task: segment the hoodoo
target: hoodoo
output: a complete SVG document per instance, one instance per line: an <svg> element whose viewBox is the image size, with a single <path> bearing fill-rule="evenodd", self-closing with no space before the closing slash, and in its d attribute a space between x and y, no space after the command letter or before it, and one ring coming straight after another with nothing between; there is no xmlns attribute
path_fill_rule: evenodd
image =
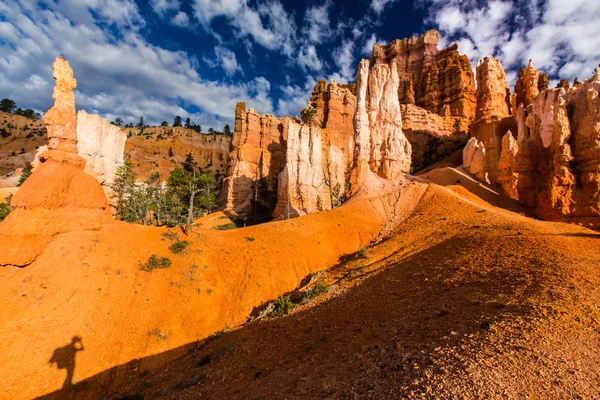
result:
<svg viewBox="0 0 600 400"><path fill-rule="evenodd" d="M49 141L48 150L39 156L40 164L13 197L11 203L13 210L0 227L0 265L26 266L34 261L54 235L75 230L98 230L103 226L104 222L111 219L107 199L98 181L84 172L86 160L77 154L77 121L73 91L76 85L72 70L67 61L60 57L53 64L54 76L56 83L53 96L55 104L46 114L44 118L48 133Z"/></svg>

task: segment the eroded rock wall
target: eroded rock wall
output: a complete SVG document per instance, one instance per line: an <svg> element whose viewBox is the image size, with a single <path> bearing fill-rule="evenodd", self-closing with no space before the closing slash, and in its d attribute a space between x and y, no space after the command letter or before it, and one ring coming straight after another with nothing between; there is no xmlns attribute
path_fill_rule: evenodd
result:
<svg viewBox="0 0 600 400"><path fill-rule="evenodd" d="M357 107L354 122L354 135L355 147L352 177L352 192L358 190L367 178L369 173L385 179L393 180L405 173L410 173L411 157L411 145L406 138L402 130L402 120L399 101L397 93L400 82L397 70L397 59L392 59L389 65L380 63L376 64L369 68L369 60L364 60L360 63L357 75Z"/></svg>
<svg viewBox="0 0 600 400"><path fill-rule="evenodd" d="M436 114L444 116L452 116L465 118L471 122L475 116L475 85L473 71L467 56L459 54L456 43L442 50L437 49L439 41L439 33L433 29L423 35L394 41L386 45L374 44L371 60L371 64L390 64L391 60L395 59L397 63L397 72L400 80L398 90L400 102L404 104L414 104Z"/></svg>
<svg viewBox="0 0 600 400"><path fill-rule="evenodd" d="M260 115L253 109L245 110L245 103L238 103L236 110L235 132L232 138L229 169L229 174L224 184L225 199L225 210L237 213L249 213L253 211L252 203L262 199L261 203L272 211L277 201L278 177L286 163L286 139L284 135L284 123L286 119L280 119L270 115Z"/></svg>
<svg viewBox="0 0 600 400"><path fill-rule="evenodd" d="M85 172L97 179L103 187L110 188L114 182L115 177L118 167L122 165L124 161L124 157L125 143L127 139L126 134L118 127L97 115L89 114L86 111L82 110L77 113L77 153L86 160L85 168Z"/></svg>
<svg viewBox="0 0 600 400"><path fill-rule="evenodd" d="M539 86L540 76L531 63L522 76L527 78L518 87L521 93L515 115L516 139L512 129L507 129L491 157L488 145L494 143L489 139L487 144L481 138L498 137L497 121L483 121L477 126L476 135L471 141L477 141L477 150L484 148L485 175L489 183L499 185L505 193L525 206L533 208L536 216L547 219L600 217L600 66L592 78L575 87L548 89L534 95ZM481 167L473 164L474 145L470 142L464 154L464 167L481 180ZM483 134L487 129L489 134Z"/></svg>

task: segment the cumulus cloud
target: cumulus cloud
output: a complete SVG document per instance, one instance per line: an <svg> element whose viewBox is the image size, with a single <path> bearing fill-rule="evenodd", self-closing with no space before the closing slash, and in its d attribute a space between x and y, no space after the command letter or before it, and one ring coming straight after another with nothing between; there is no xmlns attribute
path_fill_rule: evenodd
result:
<svg viewBox="0 0 600 400"><path fill-rule="evenodd" d="M386 7L391 4L396 2L398 0L371 0L371 7L377 14L381 14Z"/></svg>
<svg viewBox="0 0 600 400"><path fill-rule="evenodd" d="M249 101L259 112L273 112L273 106L270 96L270 84L264 77L257 77L247 82L232 84L206 79L199 74L195 58L186 52L167 50L148 43L133 27L116 32L101 28L110 14L97 15L98 19L90 20L82 13L76 23L58 9L25 8L21 2L7 0L0 4L0 15L4 28L0 29L0 93L22 105L40 110L47 110L51 105L54 82L50 66L57 55L63 55L73 67L78 84L76 95L77 107L111 118L118 116L133 122L143 115L149 123L155 124L176 114L189 115L180 105L193 105L202 111L193 114L201 124L232 122L236 101ZM126 26L128 20L136 20L131 17L112 21L116 26ZM226 67L232 70L236 69L237 62ZM137 20L137 26L144 21Z"/></svg>
<svg viewBox="0 0 600 400"><path fill-rule="evenodd" d="M181 4L180 0L150 0L150 4L154 12L161 16L163 16L167 13L171 11L175 11L180 9Z"/></svg>
<svg viewBox="0 0 600 400"><path fill-rule="evenodd" d="M218 45L215 49L215 54L218 61L221 66L228 76L232 76L238 71L242 70L239 64L238 64L236 56L234 52L228 49Z"/></svg>
<svg viewBox="0 0 600 400"><path fill-rule="evenodd" d="M514 0L416 0L429 12L429 22L437 27L449 40L458 42L460 51L466 53L473 62L478 58L492 55L500 59L513 84L517 76L519 67L526 65L528 60L532 58L537 68L549 74L555 80L561 78L572 79L577 75L580 79L590 77L600 57L600 2L596 0L552 0L523 2Z"/></svg>
<svg viewBox="0 0 600 400"><path fill-rule="evenodd" d="M333 3L329 0L324 3L320 6L309 7L306 11L304 19L304 25L303 32L310 42L315 43L320 43L328 41L332 39L332 32L330 24L329 11Z"/></svg>
<svg viewBox="0 0 600 400"><path fill-rule="evenodd" d="M308 45L301 48L298 55L298 64L305 70L321 71L323 69L323 65L317 54L317 51L314 45Z"/></svg>
<svg viewBox="0 0 600 400"><path fill-rule="evenodd" d="M173 25L175 25L181 27L185 27L189 26L190 22L189 17L186 12L180 11L175 15L171 21Z"/></svg>

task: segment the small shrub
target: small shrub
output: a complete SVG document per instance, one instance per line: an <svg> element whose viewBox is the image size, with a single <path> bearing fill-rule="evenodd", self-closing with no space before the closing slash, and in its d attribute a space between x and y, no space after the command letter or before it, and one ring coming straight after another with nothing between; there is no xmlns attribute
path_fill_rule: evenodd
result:
<svg viewBox="0 0 600 400"><path fill-rule="evenodd" d="M254 237L246 237L246 239L248 242L252 242L256 240L255 239Z"/></svg>
<svg viewBox="0 0 600 400"><path fill-rule="evenodd" d="M314 287L307 292L304 298L306 300L310 300L319 296L327 291L327 287L321 283L317 283Z"/></svg>
<svg viewBox="0 0 600 400"><path fill-rule="evenodd" d="M365 247L361 248L356 254L356 256L357 258L362 257L366 254L367 248Z"/></svg>
<svg viewBox="0 0 600 400"><path fill-rule="evenodd" d="M273 316L284 315L288 313L298 305L294 304L289 296L283 296L273 301L273 307L272 314Z"/></svg>
<svg viewBox="0 0 600 400"><path fill-rule="evenodd" d="M0 222L2 221L10 214L11 210L11 209L8 203L6 202L4 203L0 203Z"/></svg>
<svg viewBox="0 0 600 400"><path fill-rule="evenodd" d="M166 257L159 258L154 254L149 257L148 261L144 264L140 263L139 265L139 269L146 272L150 272L155 269L160 269L169 268L172 263L170 259Z"/></svg>
<svg viewBox="0 0 600 400"><path fill-rule="evenodd" d="M235 223L231 222L231 223L220 225L215 227L214 229L219 230L225 230L236 229L237 227Z"/></svg>
<svg viewBox="0 0 600 400"><path fill-rule="evenodd" d="M174 242L169 248L169 249L172 253L176 254L181 252L187 247L188 243L187 241L176 241L178 242Z"/></svg>
<svg viewBox="0 0 600 400"><path fill-rule="evenodd" d="M440 317L447 316L449 313L450 312L446 309L442 309L441 311L440 309L439 315Z"/></svg>

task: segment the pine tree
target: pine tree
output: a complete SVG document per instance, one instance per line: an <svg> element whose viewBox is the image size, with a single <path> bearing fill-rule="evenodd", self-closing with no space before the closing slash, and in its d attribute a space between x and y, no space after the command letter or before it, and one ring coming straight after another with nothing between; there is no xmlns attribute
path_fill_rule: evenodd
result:
<svg viewBox="0 0 600 400"><path fill-rule="evenodd" d="M174 118L173 127L181 127L182 125L182 118L178 115Z"/></svg>
<svg viewBox="0 0 600 400"><path fill-rule="evenodd" d="M21 177L20 177L18 182L17 187L20 187L32 173L32 168L31 164L27 164L23 169Z"/></svg>

